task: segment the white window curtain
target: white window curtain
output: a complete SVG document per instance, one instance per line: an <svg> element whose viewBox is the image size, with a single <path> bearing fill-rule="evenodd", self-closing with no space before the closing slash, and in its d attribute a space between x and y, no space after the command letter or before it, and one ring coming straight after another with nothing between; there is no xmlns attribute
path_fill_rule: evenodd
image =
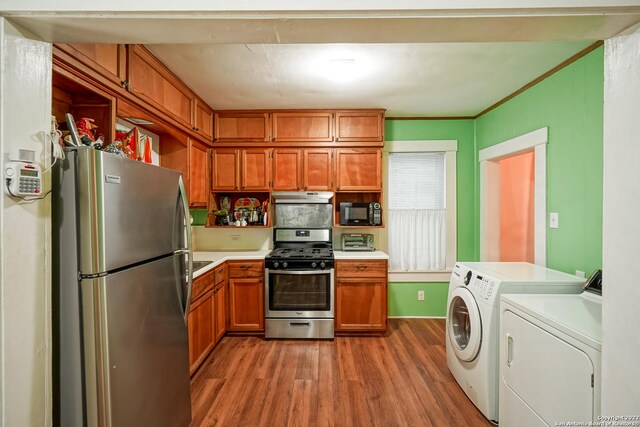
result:
<svg viewBox="0 0 640 427"><path fill-rule="evenodd" d="M389 262L391 271L417 271L444 270L446 266L446 217L445 194L445 152L424 152L420 153L389 153L389 207L388 218Z"/></svg>

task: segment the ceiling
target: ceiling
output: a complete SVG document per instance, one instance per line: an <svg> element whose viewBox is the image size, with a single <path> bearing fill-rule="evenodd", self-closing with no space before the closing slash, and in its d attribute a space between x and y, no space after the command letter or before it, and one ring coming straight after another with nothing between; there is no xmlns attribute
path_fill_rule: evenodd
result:
<svg viewBox="0 0 640 427"><path fill-rule="evenodd" d="M361 108L387 108L387 116L458 117L474 116L574 55L597 40L609 38L640 22L640 4L595 7L596 0L590 0L586 7L534 8L519 9L511 2L512 9L468 8L429 10L410 8L399 10L344 10L337 7L332 10L250 10L112 11L53 11L0 10L2 14L43 40L61 42L143 43L214 109ZM339 81L331 78L330 61L347 62L353 74Z"/></svg>

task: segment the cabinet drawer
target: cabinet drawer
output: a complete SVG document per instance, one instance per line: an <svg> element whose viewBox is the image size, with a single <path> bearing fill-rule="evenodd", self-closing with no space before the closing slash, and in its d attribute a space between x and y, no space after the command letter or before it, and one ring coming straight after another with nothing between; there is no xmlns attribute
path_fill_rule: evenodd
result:
<svg viewBox="0 0 640 427"><path fill-rule="evenodd" d="M230 261L228 267L229 277L237 277L241 278L250 277L264 277L264 265L263 261Z"/></svg>
<svg viewBox="0 0 640 427"><path fill-rule="evenodd" d="M336 277L385 277L387 273L387 262L385 261L361 260L363 261L336 261Z"/></svg>
<svg viewBox="0 0 640 427"><path fill-rule="evenodd" d="M197 278L193 280L192 289L191 301L195 301L196 299L207 291L213 288L214 280L214 271L208 271L208 272Z"/></svg>
<svg viewBox="0 0 640 427"><path fill-rule="evenodd" d="M222 264L224 265L219 266L214 269L214 283L216 287L220 284L223 283L226 279L226 264Z"/></svg>

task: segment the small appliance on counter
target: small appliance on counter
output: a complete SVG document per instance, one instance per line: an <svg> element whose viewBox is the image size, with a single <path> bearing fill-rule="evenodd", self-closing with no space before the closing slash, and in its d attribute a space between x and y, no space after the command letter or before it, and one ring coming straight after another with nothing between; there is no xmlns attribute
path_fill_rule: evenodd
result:
<svg viewBox="0 0 640 427"><path fill-rule="evenodd" d="M342 251L375 251L374 242L374 238L373 234L354 233L352 234L342 234Z"/></svg>
<svg viewBox="0 0 640 427"><path fill-rule="evenodd" d="M340 202L340 225L345 226L377 226L382 224L382 219L381 204L377 202L372 202L368 203L364 202Z"/></svg>

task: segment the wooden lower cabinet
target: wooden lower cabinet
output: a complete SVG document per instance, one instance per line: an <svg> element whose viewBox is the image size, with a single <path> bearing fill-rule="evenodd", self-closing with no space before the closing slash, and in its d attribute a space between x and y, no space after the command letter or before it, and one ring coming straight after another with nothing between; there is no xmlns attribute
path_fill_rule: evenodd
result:
<svg viewBox="0 0 640 427"><path fill-rule="evenodd" d="M215 343L217 344L222 338L226 332L227 328L227 285L226 283L216 286L214 293L215 328Z"/></svg>
<svg viewBox="0 0 640 427"><path fill-rule="evenodd" d="M228 330L234 332L264 332L264 261L228 261L229 281L229 323Z"/></svg>
<svg viewBox="0 0 640 427"><path fill-rule="evenodd" d="M214 290L210 289L202 296L192 303L188 316L189 357L190 373L194 372L206 358L215 345L215 311Z"/></svg>
<svg viewBox="0 0 640 427"><path fill-rule="evenodd" d="M226 332L228 319L228 297L227 264L225 263L215 269L214 270L215 278L214 282L215 320L215 343L217 344L222 338Z"/></svg>
<svg viewBox="0 0 640 427"><path fill-rule="evenodd" d="M382 333L386 332L387 324L387 260L347 261L337 260L336 265L336 302L335 306L336 312L336 332L371 332Z"/></svg>

